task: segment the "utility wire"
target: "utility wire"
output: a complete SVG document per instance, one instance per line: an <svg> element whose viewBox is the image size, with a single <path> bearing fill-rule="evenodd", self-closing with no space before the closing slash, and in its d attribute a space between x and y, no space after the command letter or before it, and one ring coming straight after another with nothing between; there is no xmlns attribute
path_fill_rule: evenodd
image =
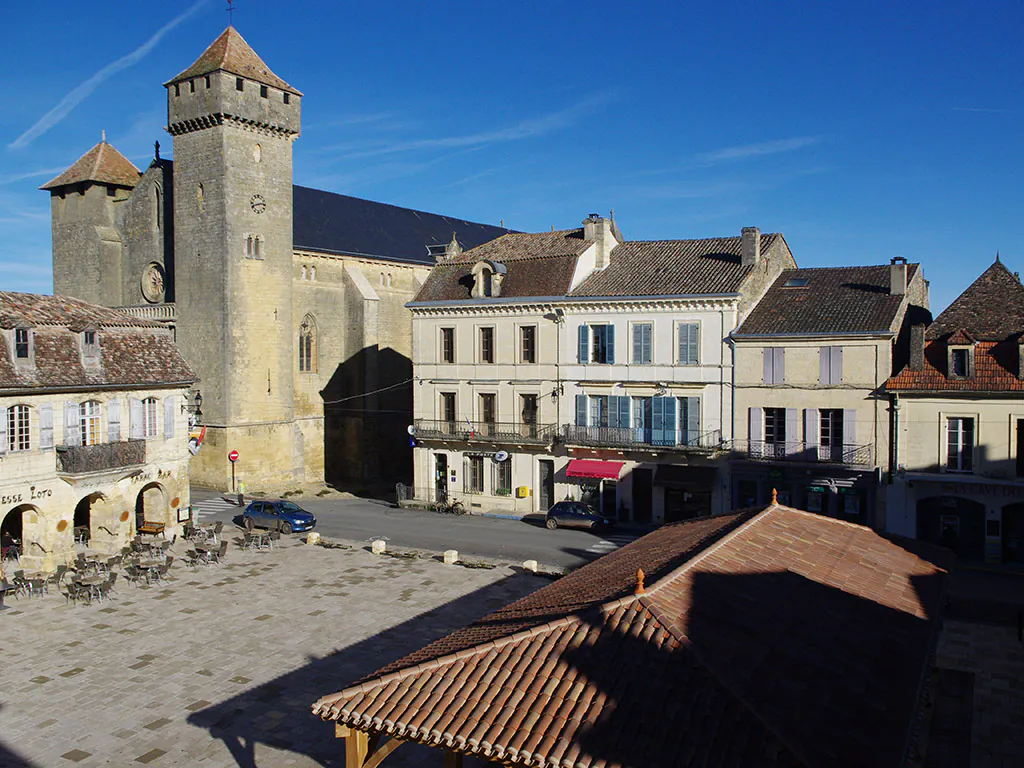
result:
<svg viewBox="0 0 1024 768"><path fill-rule="evenodd" d="M343 398L336 400L322 402L325 405L331 405L365 397L379 393L395 389L412 383L415 379L413 377L393 385L368 392Z"/></svg>

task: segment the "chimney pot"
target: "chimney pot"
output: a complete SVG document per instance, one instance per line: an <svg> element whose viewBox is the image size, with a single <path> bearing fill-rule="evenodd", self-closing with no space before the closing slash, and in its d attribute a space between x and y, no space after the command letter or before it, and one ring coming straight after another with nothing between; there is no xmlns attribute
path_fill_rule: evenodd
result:
<svg viewBox="0 0 1024 768"><path fill-rule="evenodd" d="M758 264L761 258L760 247L760 231L758 227L744 227L741 231L741 264L745 266L754 266Z"/></svg>
<svg viewBox="0 0 1024 768"><path fill-rule="evenodd" d="M925 324L914 324L910 330L910 355L909 368L913 371L924 371Z"/></svg>
<svg viewBox="0 0 1024 768"><path fill-rule="evenodd" d="M903 257L895 257L891 259L890 270L890 295L905 295L907 288L907 260Z"/></svg>

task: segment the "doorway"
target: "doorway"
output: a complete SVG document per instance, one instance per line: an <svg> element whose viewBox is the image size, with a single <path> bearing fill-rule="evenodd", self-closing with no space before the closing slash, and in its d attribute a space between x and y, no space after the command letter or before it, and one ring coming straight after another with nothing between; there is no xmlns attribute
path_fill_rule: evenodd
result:
<svg viewBox="0 0 1024 768"><path fill-rule="evenodd" d="M983 504L969 499L953 496L939 496L920 500L917 504L917 538L949 548L960 558L979 561L984 559L985 551L985 508Z"/></svg>
<svg viewBox="0 0 1024 768"><path fill-rule="evenodd" d="M605 479L601 491L601 503L600 514L605 517L616 519L617 490L617 482L613 480Z"/></svg>
<svg viewBox="0 0 1024 768"><path fill-rule="evenodd" d="M634 522L641 523L649 523L652 519L652 492L653 470L638 468L632 471L632 487Z"/></svg>
<svg viewBox="0 0 1024 768"><path fill-rule="evenodd" d="M93 503L103 498L100 494L90 494L79 501L75 508L74 515L74 538L76 543L88 543L91 538L92 527L91 526L92 521Z"/></svg>
<svg viewBox="0 0 1024 768"><path fill-rule="evenodd" d="M1024 564L1024 503L1016 503L1002 507L1003 563Z"/></svg>
<svg viewBox="0 0 1024 768"><path fill-rule="evenodd" d="M26 507L18 507L9 511L0 522L0 547L2 551L0 555L0 561L11 559L16 561L20 556L23 546L23 511Z"/></svg>
<svg viewBox="0 0 1024 768"><path fill-rule="evenodd" d="M162 487L158 484L154 483L141 490L136 499L135 522L136 531L146 522L163 522L166 516L166 509Z"/></svg>
<svg viewBox="0 0 1024 768"><path fill-rule="evenodd" d="M538 503L540 512L546 512L554 504L554 477L555 473L553 460L540 459L539 462L539 488Z"/></svg>
<svg viewBox="0 0 1024 768"><path fill-rule="evenodd" d="M448 458L447 454L441 453L435 453L435 485L434 489L436 502L441 502L447 500L448 476Z"/></svg>

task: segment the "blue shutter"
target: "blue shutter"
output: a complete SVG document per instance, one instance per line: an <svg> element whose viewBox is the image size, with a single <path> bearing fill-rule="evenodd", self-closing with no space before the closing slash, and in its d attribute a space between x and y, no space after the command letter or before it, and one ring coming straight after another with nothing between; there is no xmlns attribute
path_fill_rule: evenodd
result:
<svg viewBox="0 0 1024 768"><path fill-rule="evenodd" d="M608 404L607 419L607 426L610 428L618 428L619 425L618 420L619 413L618 408L618 402L619 398L616 396L609 396L607 399Z"/></svg>
<svg viewBox="0 0 1024 768"><path fill-rule="evenodd" d="M580 364L587 364L589 357L589 326L585 325L581 325L578 329L578 356Z"/></svg>
<svg viewBox="0 0 1024 768"><path fill-rule="evenodd" d="M606 343L607 357L606 362L609 364L614 364L615 360L614 347L614 333L615 327L612 323L605 326L606 330Z"/></svg>
<svg viewBox="0 0 1024 768"><path fill-rule="evenodd" d="M653 327L650 323L643 326L643 348L642 350L644 362L649 364L653 362Z"/></svg>
<svg viewBox="0 0 1024 768"><path fill-rule="evenodd" d="M688 364L695 365L699 363L699 324L691 324L689 327L687 355L687 360Z"/></svg>
<svg viewBox="0 0 1024 768"><path fill-rule="evenodd" d="M687 445L696 445L700 435L700 399L697 397L685 397L686 416L685 427L687 433L686 438Z"/></svg>
<svg viewBox="0 0 1024 768"><path fill-rule="evenodd" d="M676 438L676 399L671 397L667 397L662 399L664 400L664 440L663 445L675 445L677 441Z"/></svg>
<svg viewBox="0 0 1024 768"><path fill-rule="evenodd" d="M618 398L619 424L619 428L627 429L630 425L630 398L626 396Z"/></svg>
<svg viewBox="0 0 1024 768"><path fill-rule="evenodd" d="M661 397L653 397L651 400L651 442L655 445L660 445L664 444L664 406L665 398Z"/></svg>
<svg viewBox="0 0 1024 768"><path fill-rule="evenodd" d="M636 324L632 326L633 338L632 363L638 364L643 362L643 330L645 326L641 324Z"/></svg>
<svg viewBox="0 0 1024 768"><path fill-rule="evenodd" d="M576 397L576 425L584 428L587 424L587 396L579 393Z"/></svg>

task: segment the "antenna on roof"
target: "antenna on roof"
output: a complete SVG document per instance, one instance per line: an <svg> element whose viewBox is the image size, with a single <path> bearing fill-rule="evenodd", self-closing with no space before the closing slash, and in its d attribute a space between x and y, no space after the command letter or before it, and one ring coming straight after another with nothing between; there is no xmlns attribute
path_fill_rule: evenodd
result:
<svg viewBox="0 0 1024 768"><path fill-rule="evenodd" d="M505 228L504 220L503 217L500 221L500 226L501 228Z"/></svg>
<svg viewBox="0 0 1024 768"><path fill-rule="evenodd" d="M997 251L995 261L996 263L1000 263L1000 255L998 249Z"/></svg>
<svg viewBox="0 0 1024 768"><path fill-rule="evenodd" d="M229 14L229 26L233 26L233 4L234 0L227 0L228 6L227 11Z"/></svg>

